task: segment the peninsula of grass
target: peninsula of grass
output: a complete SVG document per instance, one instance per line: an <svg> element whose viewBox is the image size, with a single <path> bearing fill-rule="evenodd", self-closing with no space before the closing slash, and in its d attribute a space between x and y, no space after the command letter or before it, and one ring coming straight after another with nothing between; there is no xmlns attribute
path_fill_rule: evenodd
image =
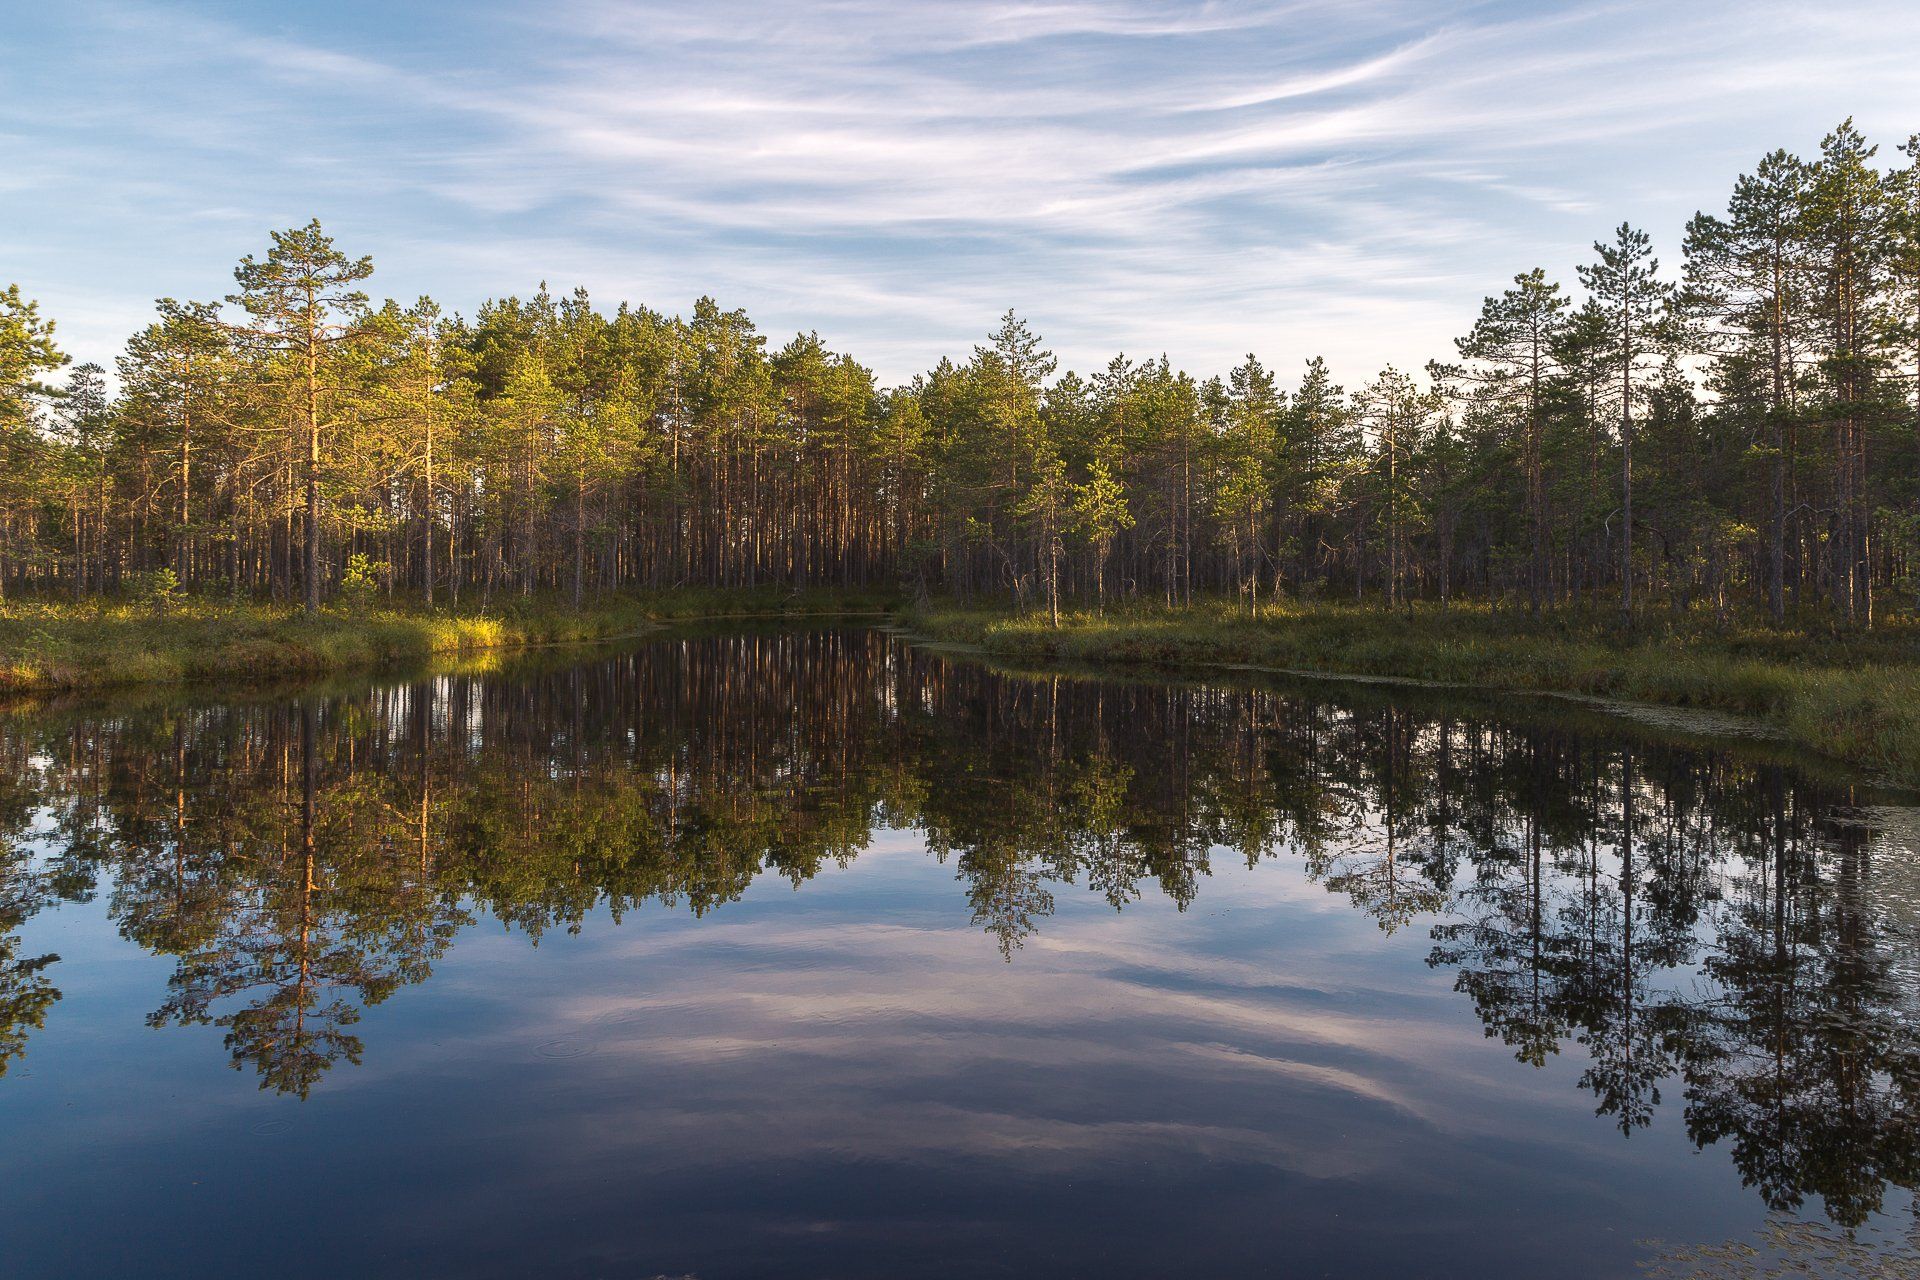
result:
<svg viewBox="0 0 1920 1280"><path fill-rule="evenodd" d="M185 599L164 606L107 602L14 602L0 608L0 694L199 680L247 681L357 669L374 670L480 651L607 639L642 632L659 623L700 618L768 618L885 613L893 598L881 593L772 589L689 589L623 594L576 609L564 600L518 599L489 608L454 608L432 611L407 606L328 609L313 617L280 605Z"/></svg>
<svg viewBox="0 0 1920 1280"><path fill-rule="evenodd" d="M1063 615L1057 628L1043 615L935 604L916 610L905 621L921 635L969 644L1006 659L1155 664L1174 667L1245 666L1308 674L1410 680L1488 689L1575 695L1717 711L1752 718L1800 745L1909 785L1920 785L1920 625L1900 620L1863 633L1645 621L1629 633L1610 619L1542 618L1478 608L1422 606L1411 613L1348 605L1288 605L1264 610L1257 620L1225 604L1198 603L1185 609L1127 609Z"/></svg>

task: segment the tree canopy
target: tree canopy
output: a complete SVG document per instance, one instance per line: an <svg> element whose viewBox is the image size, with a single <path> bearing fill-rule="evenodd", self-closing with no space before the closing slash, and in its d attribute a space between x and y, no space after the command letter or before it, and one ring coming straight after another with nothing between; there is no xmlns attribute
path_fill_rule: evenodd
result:
<svg viewBox="0 0 1920 1280"><path fill-rule="evenodd" d="M119 359L117 397L89 365L56 388L54 328L14 286L0 296L0 588L75 595L115 590L163 569L188 589L261 595L317 607L348 581L439 602L684 584L897 585L1048 606L1231 593L1247 602L1344 594L1392 605L1470 596L1518 606L1816 613L1863 626L1920 595L1920 135L1891 164L1846 121L1806 160L1777 150L1737 181L1724 212L1698 214L1685 229L1678 269L1663 273L1648 232L1623 224L1596 245L1571 291L1536 267L1488 298L1451 353L1418 375L1389 368L1346 392L1319 358L1271 363L1255 354L1220 377L1122 355L1088 375L1062 370L1040 334L1010 311L974 351L892 388L811 332L777 346L743 313L703 297L683 316L541 288L453 316L429 299L375 305L362 291L374 264L338 249L317 223L274 234L265 255L242 258L226 303L165 300Z"/></svg>

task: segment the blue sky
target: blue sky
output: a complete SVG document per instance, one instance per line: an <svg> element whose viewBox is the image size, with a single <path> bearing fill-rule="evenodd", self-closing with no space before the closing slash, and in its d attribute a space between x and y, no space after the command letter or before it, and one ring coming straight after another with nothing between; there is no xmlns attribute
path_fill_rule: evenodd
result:
<svg viewBox="0 0 1920 1280"><path fill-rule="evenodd" d="M1888 157L1920 123L1920 8L1911 3L1361 3L946 0L923 4L857 0L327 3L0 0L0 275L41 299L75 358L108 361L157 296L216 297L269 230L319 217L346 250L375 256L375 294L409 299L423 291L468 313L487 296L582 284L605 306L625 299L680 312L703 292L748 310L775 341L809 328L895 381L972 345L1010 305L1029 317L1067 363L1087 369L1120 350L1214 372L1252 349L1290 377L1307 355L1326 354L1351 386L1390 361L1417 367L1468 325L1481 297L1535 264L1568 281L1590 242L1624 218L1647 227L1670 264L1687 215L1722 204L1734 176L1776 145L1805 153L1850 113Z"/></svg>

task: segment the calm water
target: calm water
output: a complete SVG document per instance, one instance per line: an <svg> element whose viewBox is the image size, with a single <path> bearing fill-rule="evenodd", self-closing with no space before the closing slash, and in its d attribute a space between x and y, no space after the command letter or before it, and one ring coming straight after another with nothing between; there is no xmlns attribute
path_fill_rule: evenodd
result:
<svg viewBox="0 0 1920 1280"><path fill-rule="evenodd" d="M11 1276L1476 1276L1740 1275L1813 1258L1827 1273L1914 1274L1912 1187L1920 1183L1920 830L1911 799L1804 773L1759 747L1676 741L1597 715L1328 686L1140 682L1007 673L862 629L685 636L499 671L230 701L153 698L0 715L0 1274Z"/></svg>

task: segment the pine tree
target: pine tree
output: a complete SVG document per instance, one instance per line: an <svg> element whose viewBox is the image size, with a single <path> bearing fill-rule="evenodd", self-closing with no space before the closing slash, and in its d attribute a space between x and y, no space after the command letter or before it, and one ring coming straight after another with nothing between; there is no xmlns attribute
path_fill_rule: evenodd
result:
<svg viewBox="0 0 1920 1280"><path fill-rule="evenodd" d="M1621 467L1621 613L1630 622L1633 615L1633 466L1634 408L1642 393L1642 368L1660 353L1663 334L1664 308L1673 287L1660 279L1649 236L1622 223L1612 243L1595 242L1598 262L1578 269L1582 283L1591 293L1607 321L1606 359L1616 386Z"/></svg>
<svg viewBox="0 0 1920 1280"><path fill-rule="evenodd" d="M1558 284L1548 282L1541 268L1516 275L1513 288L1486 299L1473 329L1455 345L1465 365L1439 371L1443 377L1462 377L1472 385L1476 397L1489 403L1516 424L1528 527L1528 592L1530 609L1537 614L1548 586L1548 516L1545 477L1545 445L1550 384L1560 371L1557 359L1568 303Z"/></svg>
<svg viewBox="0 0 1920 1280"><path fill-rule="evenodd" d="M1886 410L1881 382L1892 213L1883 179L1871 162L1877 149L1866 142L1848 119L1825 138L1808 182L1805 217L1812 262L1812 311L1825 339L1819 366L1821 389L1819 410L1830 430L1831 493L1828 580L1836 608L1847 620L1871 623L1873 610L1868 555L1870 501L1868 461L1870 432Z"/></svg>
<svg viewBox="0 0 1920 1280"><path fill-rule="evenodd" d="M1920 135L1891 173L1849 123L1830 136L1812 165L1775 151L1737 183L1725 211L1689 223L1683 290L1661 281L1646 235L1624 226L1580 275L1588 294L1575 305L1536 269L1489 298L1428 391L1395 373L1348 401L1324 361L1312 361L1291 398L1253 357L1214 378L1120 356L1088 377L1060 374L1037 334L1010 312L963 366L946 359L905 386L880 392L869 369L806 333L773 355L748 316L702 297L684 317L627 305L605 316L580 292L488 301L469 325L427 301L370 310L356 288L371 264L345 259L315 225L284 233L236 272L239 312L171 302L128 345L114 402L95 369L75 369L62 401L50 329L13 288L0 301L0 587L112 590L126 571L171 569L190 590L219 581L320 602L326 551L431 604L472 588L572 596L645 584L877 584L1045 598L1047 610L1149 592L1173 606L1219 591L1248 599L1337 588L1403 605L1423 595L1524 593L1531 608L1589 603L1618 584L1622 612L1665 599L1677 614L1747 598L1783 622L1791 605L1872 624L1876 590L1920 591Z"/></svg>
<svg viewBox="0 0 1920 1280"><path fill-rule="evenodd" d="M1216 494L1215 509L1229 552L1237 593L1247 596L1251 614L1258 616L1261 565L1272 557L1266 538L1276 522L1277 487L1275 474L1279 420L1286 401L1272 374L1251 354L1231 372L1221 391L1220 467L1212 486Z"/></svg>
<svg viewBox="0 0 1920 1280"><path fill-rule="evenodd" d="M1316 356L1307 361L1305 372L1282 417L1280 474L1290 479L1283 487L1286 505L1291 517L1296 589L1312 589L1328 567L1326 555L1335 520L1341 510L1343 487L1358 452L1358 437L1343 388L1334 383L1325 359Z"/></svg>
<svg viewBox="0 0 1920 1280"><path fill-rule="evenodd" d="M171 520L166 525L175 574L184 582L192 577L194 521L194 455L206 446L205 434L232 406L223 383L229 376L230 343L214 304L162 299L157 304L161 318L130 338L118 365L126 413L146 420L146 441L173 456Z"/></svg>
<svg viewBox="0 0 1920 1280"><path fill-rule="evenodd" d="M1802 213L1807 181L1807 167L1783 150L1765 156L1752 174L1739 177L1725 219L1700 213L1688 225L1685 247L1686 266L1683 310L1706 327L1697 344L1716 357L1718 382L1724 395L1740 385L1762 382L1765 401L1753 407L1764 422L1763 441L1757 442L1767 466L1768 605L1776 623L1785 618L1791 439L1796 420L1804 338L1801 332L1807 268ZM1738 395L1726 395L1729 407L1744 407Z"/></svg>
<svg viewBox="0 0 1920 1280"><path fill-rule="evenodd" d="M89 361L73 368L51 424L62 464L61 485L70 528L69 585L76 598L86 594L90 579L97 590L105 586L104 562L107 518L107 467L117 409L107 389L104 369Z"/></svg>
<svg viewBox="0 0 1920 1280"><path fill-rule="evenodd" d="M1887 189L1892 204L1890 270L1890 337L1898 352L1895 361L1906 388L1906 429L1895 436L1891 475L1904 478L1905 492L1888 495L1903 509L1905 575L1916 606L1920 608L1920 134L1914 134L1901 147L1909 162L1889 177Z"/></svg>
<svg viewBox="0 0 1920 1280"><path fill-rule="evenodd" d="M1410 602L1403 585L1410 570L1410 530L1421 516L1414 460L1424 452L1440 404L1433 391L1421 389L1410 376L1388 365L1374 381L1355 394L1353 405L1355 414L1371 438L1370 484L1372 504L1385 549L1386 567L1383 582L1383 600L1388 610Z"/></svg>
<svg viewBox="0 0 1920 1280"><path fill-rule="evenodd" d="M15 542L29 520L27 509L36 499L42 487L41 468L45 461L43 443L35 429L34 419L39 407L55 393L40 376L64 365L68 358L53 344L54 323L40 317L37 304L24 298L17 283L0 292L0 601L5 599L6 584Z"/></svg>
<svg viewBox="0 0 1920 1280"><path fill-rule="evenodd" d="M349 259L335 248L316 218L304 227L272 234L273 243L265 258L244 257L234 272L239 291L227 298L247 312L250 323L232 332L274 363L302 438L304 607L309 616L318 612L321 595L321 512L325 437L337 423L343 349L362 335L367 297L352 287L372 275L372 258Z"/></svg>
<svg viewBox="0 0 1920 1280"><path fill-rule="evenodd" d="M1115 473L1111 447L1103 443L1088 464L1088 479L1075 487L1072 497L1072 518L1075 531L1093 550L1097 607L1104 614L1108 592L1108 566L1114 543L1118 536L1135 525L1128 505L1126 491Z"/></svg>

